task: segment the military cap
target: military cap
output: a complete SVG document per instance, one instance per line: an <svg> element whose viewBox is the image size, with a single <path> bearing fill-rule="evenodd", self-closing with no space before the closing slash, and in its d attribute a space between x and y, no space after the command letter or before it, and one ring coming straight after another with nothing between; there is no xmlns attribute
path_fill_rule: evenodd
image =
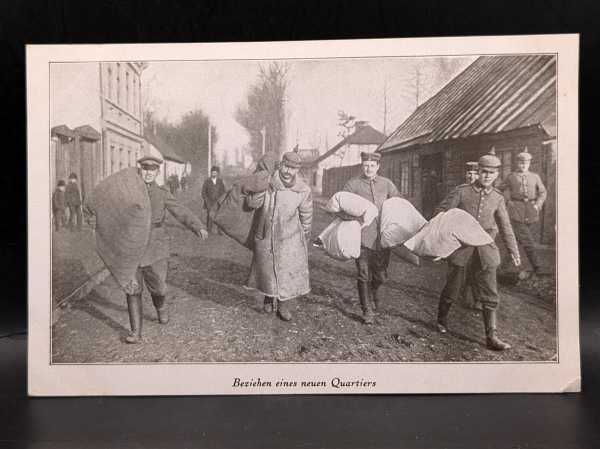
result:
<svg viewBox="0 0 600 449"><path fill-rule="evenodd" d="M72 179L78 179L77 175L73 172L69 175L69 177L67 178Z"/></svg>
<svg viewBox="0 0 600 449"><path fill-rule="evenodd" d="M220 168L217 166L213 166L210 171L212 172L215 171L218 173L220 173Z"/></svg>
<svg viewBox="0 0 600 449"><path fill-rule="evenodd" d="M64 186L66 185L64 180L59 180L57 185L60 186Z"/></svg>
<svg viewBox="0 0 600 449"><path fill-rule="evenodd" d="M478 163L478 168L498 168L501 166L501 162L499 158L495 154L495 149L496 148L492 147L489 152L489 153L484 155L479 158Z"/></svg>
<svg viewBox="0 0 600 449"><path fill-rule="evenodd" d="M362 161L374 161L379 162L381 159L381 154L376 152L371 152L373 153L367 152L361 152L360 156Z"/></svg>
<svg viewBox="0 0 600 449"><path fill-rule="evenodd" d="M527 147L525 147L524 151L518 154L517 156L517 160L526 161L530 161L532 158L531 154L528 151Z"/></svg>
<svg viewBox="0 0 600 449"><path fill-rule="evenodd" d="M468 163L467 161L465 165L466 167L466 171L470 172L471 171L477 171L478 169L478 162L470 161Z"/></svg>
<svg viewBox="0 0 600 449"><path fill-rule="evenodd" d="M142 157L137 161L140 165L153 166L159 167L163 162L163 160L157 157L151 155L147 155Z"/></svg>
<svg viewBox="0 0 600 449"><path fill-rule="evenodd" d="M284 163L289 167L296 168L300 168L302 164L302 160L298 153L294 152L287 152L283 154L282 162Z"/></svg>

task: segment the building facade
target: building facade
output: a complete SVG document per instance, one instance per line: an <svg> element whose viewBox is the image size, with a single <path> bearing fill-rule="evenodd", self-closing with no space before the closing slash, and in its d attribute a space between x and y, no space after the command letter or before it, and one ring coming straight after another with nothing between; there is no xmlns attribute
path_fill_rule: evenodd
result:
<svg viewBox="0 0 600 449"><path fill-rule="evenodd" d="M53 185L73 172L78 175L84 196L102 179L126 167L135 166L137 159L144 153L143 138L142 82L141 75L147 64L139 62L102 62L95 63L51 64L50 71L51 90L50 112L51 134L50 148L51 158L51 177Z"/></svg>

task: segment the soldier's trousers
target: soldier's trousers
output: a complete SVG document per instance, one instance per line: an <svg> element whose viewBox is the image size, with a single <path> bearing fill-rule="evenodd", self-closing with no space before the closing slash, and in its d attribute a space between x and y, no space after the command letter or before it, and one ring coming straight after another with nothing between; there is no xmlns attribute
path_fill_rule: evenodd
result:
<svg viewBox="0 0 600 449"><path fill-rule="evenodd" d="M75 223L76 223L77 229L81 229L82 225L82 215L81 206L70 205L68 206L69 210L69 228L73 229L75 227Z"/></svg>
<svg viewBox="0 0 600 449"><path fill-rule="evenodd" d="M447 280L441 295L441 299L451 304L459 299L467 280L472 289L474 299L481 302L483 308L491 310L497 309L499 302L499 298L497 285L496 266L483 268L477 249L473 254L465 266L458 266L449 262L448 267Z"/></svg>
<svg viewBox="0 0 600 449"><path fill-rule="evenodd" d="M139 288L140 289L133 294L141 294L145 284L151 296L154 304L157 308L161 308L164 302L164 298L167 292L167 286L166 281L168 266L168 259L164 258L155 262L148 266L138 267L136 274L136 278Z"/></svg>
<svg viewBox="0 0 600 449"><path fill-rule="evenodd" d="M65 209L60 209L58 210L54 210L53 212L55 228L56 231L60 231L60 229L66 227L67 222L66 211Z"/></svg>
<svg viewBox="0 0 600 449"><path fill-rule="evenodd" d="M540 266L539 258L535 242L533 236L533 223L523 223L512 221L512 226L518 243L521 244L534 270L537 270Z"/></svg>
<svg viewBox="0 0 600 449"><path fill-rule="evenodd" d="M391 250L389 249L381 249L375 250L362 246L361 247L360 257L355 260L357 271L357 280L363 282L372 282L378 286L384 283L387 279L387 269L389 265Z"/></svg>

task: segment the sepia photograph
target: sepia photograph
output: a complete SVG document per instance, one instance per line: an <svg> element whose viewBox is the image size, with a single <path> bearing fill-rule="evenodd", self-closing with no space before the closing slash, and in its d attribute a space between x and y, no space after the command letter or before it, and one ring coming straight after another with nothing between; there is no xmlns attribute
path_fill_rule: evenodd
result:
<svg viewBox="0 0 600 449"><path fill-rule="evenodd" d="M30 296L30 322L40 319L41 353L28 353L51 371L101 368L104 376L130 368L184 369L229 367L224 381L211 392L238 393L289 387L290 392L372 392L413 390L379 379L389 369L408 367L416 383L418 370L459 369L477 378L478 369L502 369L493 376L499 391L509 391L511 367L561 371L563 363L575 376L563 381L566 391L578 389L577 280L561 263L577 268L576 114L560 116L577 102L577 65L562 73L559 64L576 39L554 36L544 48L542 37L521 38L514 44L501 38L486 38L494 45L478 45L466 38L442 52L422 40L410 51L392 39L380 54L345 42L348 53L327 45L299 50L280 43L279 57L255 44L256 52L233 51L169 51L163 46L121 46L97 46L98 54L77 51L62 58L44 56L45 99L28 90L29 107L42 110L47 119L28 125L36 128L35 169L44 175L31 181L44 204L35 239L47 240L49 260L36 260L48 281L48 295ZM491 390L443 381L443 391ZM430 381L414 391L437 391ZM559 241L571 246L570 253L559 253ZM556 389L534 384L532 390ZM301 380L289 374L303 370ZM188 392L208 392L202 386Z"/></svg>

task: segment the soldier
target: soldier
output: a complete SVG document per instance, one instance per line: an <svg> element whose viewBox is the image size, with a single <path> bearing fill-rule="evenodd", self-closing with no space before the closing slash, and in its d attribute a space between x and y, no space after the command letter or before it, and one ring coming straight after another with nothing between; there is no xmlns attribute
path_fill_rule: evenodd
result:
<svg viewBox="0 0 600 449"><path fill-rule="evenodd" d="M517 240L523 247L535 274L540 274L540 261L535 244L532 232L534 225L539 219L539 213L545 201L547 194L546 189L538 174L529 171L532 155L526 150L517 155L517 171L509 174L504 183L504 194L512 224ZM521 270L519 277L523 279L529 277L531 273Z"/></svg>
<svg viewBox="0 0 600 449"><path fill-rule="evenodd" d="M66 189L64 180L59 180L55 191L52 197L52 207L55 226L55 230L58 232L59 231L66 226L66 212L65 189Z"/></svg>
<svg viewBox="0 0 600 449"><path fill-rule="evenodd" d="M213 166L210 173L210 177L205 180L202 189L201 194L203 199L207 217L206 222L209 233L214 233L214 228L213 218L211 215L211 209L217 201L225 192L225 186L223 180L219 177L220 171L219 166Z"/></svg>
<svg viewBox="0 0 600 449"><path fill-rule="evenodd" d="M162 160L152 156L144 156L138 160L139 165L138 174L145 185L149 205L150 227L149 238L146 245L141 252L142 256L135 272L135 282L126 290L131 332L126 338L126 343L139 343L142 338L142 292L144 283L149 291L154 306L156 310L159 323L166 325L169 321L165 300L167 289L166 279L167 275L170 239L164 225L167 211L171 213L176 219L202 239L206 239L208 234L197 217L188 209L179 203L166 187L161 187L155 182ZM96 208L91 199L85 208L86 216L92 227L96 228ZM129 229L124 232L133 232L138 223L132 221L128 225ZM127 201L124 199L115 199L119 201ZM135 240L135 235L130 240ZM137 228L141 231L142 227Z"/></svg>
<svg viewBox="0 0 600 449"><path fill-rule="evenodd" d="M493 243L482 247L464 247L456 251L448 258L449 266L446 284L440 295L437 323L438 330L443 333L447 332L447 317L452 304L461 293L466 277L470 278L475 299L481 302L483 307L482 313L485 327L487 348L494 350L510 349L510 345L499 339L496 334L496 313L499 302L496 271L500 263L500 254L497 246ZM504 197L493 185L499 173L500 161L494 154L488 154L481 157L478 162L478 180L471 184L464 184L456 188L438 207L438 211L446 211L453 208L459 208L468 212L477 219L481 226L495 239L500 229L515 266L521 265L518 248L506 209Z"/></svg>
<svg viewBox="0 0 600 449"><path fill-rule="evenodd" d="M68 184L65 191L65 198L67 206L69 210L69 221L68 225L70 230L77 228L77 230L81 230L82 224L82 213L81 209L82 203L81 193L77 181L77 175L74 173L70 173L68 180Z"/></svg>
<svg viewBox="0 0 600 449"><path fill-rule="evenodd" d="M361 249L360 256L356 259L357 275L357 285L360 302L363 313L363 320L365 324L373 324L375 317L374 313L379 305L378 289L387 279L387 270L389 263L391 250L381 248L379 242L379 219L375 219L369 226L363 228L361 236ZM356 194L372 202L380 211L384 201L389 198L401 196L392 181L378 174L381 156L379 153L361 152L362 170L362 175L351 179L346 183L342 190Z"/></svg>
<svg viewBox="0 0 600 449"><path fill-rule="evenodd" d="M273 312L277 307L279 318L284 321L291 321L292 317L290 304L294 298L310 293L307 241L310 237L313 215L312 191L297 175L302 163L300 156L294 152L287 152L283 156L281 165L268 179L267 189L248 195L248 206L256 210L254 216L253 255L250 273L245 287L256 290L264 295L264 308L266 312Z"/></svg>
<svg viewBox="0 0 600 449"><path fill-rule="evenodd" d="M476 162L467 162L466 165L466 174L465 176L466 184L471 184L475 182L478 178L478 163Z"/></svg>

